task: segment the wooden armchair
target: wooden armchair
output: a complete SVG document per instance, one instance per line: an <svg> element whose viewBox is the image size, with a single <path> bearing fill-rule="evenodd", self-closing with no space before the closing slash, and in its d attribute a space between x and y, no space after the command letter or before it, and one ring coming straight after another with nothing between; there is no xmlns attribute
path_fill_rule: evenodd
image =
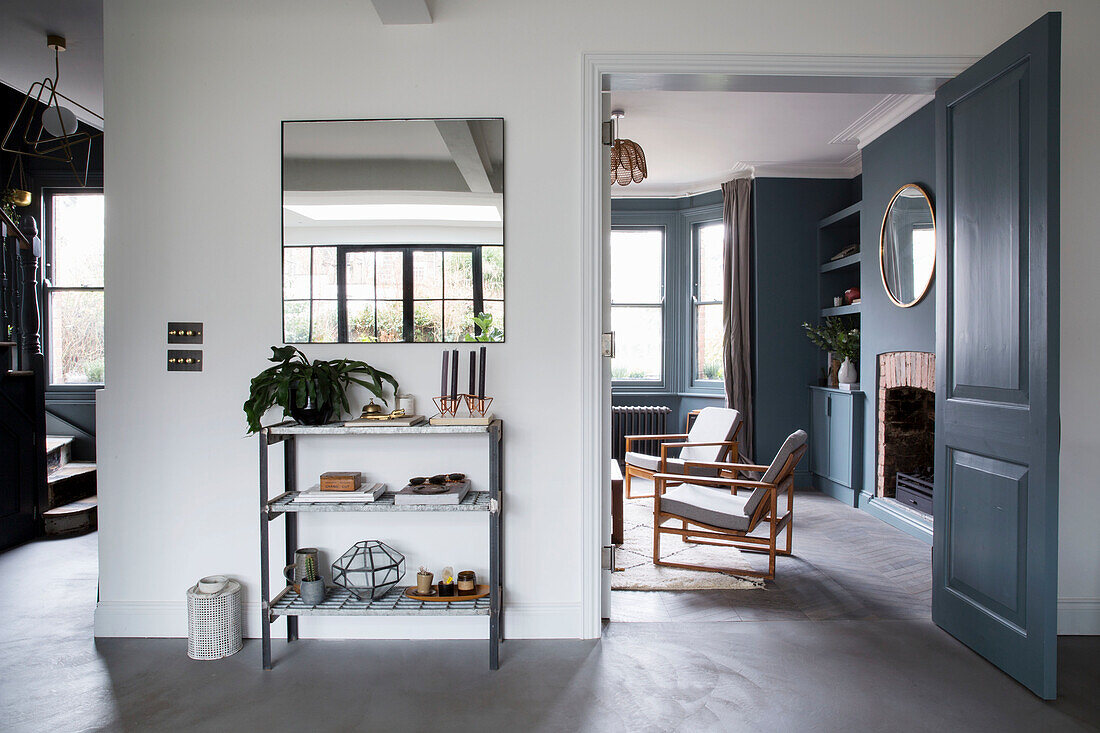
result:
<svg viewBox="0 0 1100 733"><path fill-rule="evenodd" d="M739 411L727 408L710 407L702 409L688 433L653 435L634 435L626 436L624 483L626 498L643 498L650 495L631 495L631 480L634 476L651 480L656 473L669 473L684 474L686 461L700 464L696 469L702 476L717 475L717 470L709 467L709 463L721 461L731 454L736 459L738 453L737 438L744 419ZM642 440L660 441L660 457L631 451L633 442ZM669 449L679 449L679 455L671 458L668 454Z"/></svg>
<svg viewBox="0 0 1100 733"><path fill-rule="evenodd" d="M777 555L790 555L792 548L794 470L807 449L807 433L799 430L789 436L769 466L716 462L686 461L685 473L694 468L708 468L720 473L709 478L692 475L688 483L683 473L655 473L654 478L655 488L654 511L653 560L656 565L774 579ZM730 568L718 568L660 560L660 537L662 533L679 535L687 542L734 547L743 551L767 553L769 557L768 572L762 572ZM786 492L786 513L779 515L778 498L781 492ZM750 471L763 471L759 479L737 478ZM681 527L661 527L668 519L680 520ZM778 536L786 530L785 548L778 549ZM737 495L739 486L752 490L748 495ZM668 491L669 482L680 484ZM756 532L761 526L766 527L766 533Z"/></svg>

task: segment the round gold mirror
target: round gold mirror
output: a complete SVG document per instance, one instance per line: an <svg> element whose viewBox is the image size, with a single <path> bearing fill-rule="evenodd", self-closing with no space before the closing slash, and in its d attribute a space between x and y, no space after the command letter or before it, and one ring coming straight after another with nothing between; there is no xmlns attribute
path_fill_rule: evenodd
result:
<svg viewBox="0 0 1100 733"><path fill-rule="evenodd" d="M936 246L935 222L931 201L925 191L917 184L906 184L895 193L888 206L883 220L880 235L880 271L884 287L891 300L900 307L910 307L918 303L928 291L935 268Z"/></svg>

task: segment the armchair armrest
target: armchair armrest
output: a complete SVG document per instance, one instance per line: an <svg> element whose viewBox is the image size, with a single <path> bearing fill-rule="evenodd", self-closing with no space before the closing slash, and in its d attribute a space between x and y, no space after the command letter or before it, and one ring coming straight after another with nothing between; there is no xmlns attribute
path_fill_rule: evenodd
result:
<svg viewBox="0 0 1100 733"><path fill-rule="evenodd" d="M654 434L650 435L629 435L625 436L625 451L630 452L632 447L632 443L636 441L655 441L678 440L686 439L687 434Z"/></svg>
<svg viewBox="0 0 1100 733"><path fill-rule="evenodd" d="M685 466L691 465L701 467L714 468L731 471L735 470L740 471L744 471L749 470L762 472L767 470L771 466L764 465L748 464L732 463L716 461L690 461L685 463Z"/></svg>
<svg viewBox="0 0 1100 733"><path fill-rule="evenodd" d="M736 443L733 441L720 441L716 442L695 442L663 443L660 445L661 457L661 471L667 471L667 453L669 448L674 448L681 449L685 447L699 447L724 446L732 448ZM685 474L691 473L688 469L689 465L696 465L700 462L685 462Z"/></svg>
<svg viewBox="0 0 1100 733"><path fill-rule="evenodd" d="M765 482L718 477L687 476L675 474L658 473L653 476L655 481L660 480L661 482L668 481L685 482L685 480L693 484L711 484L723 486L737 487L741 486L753 488L775 488L775 484Z"/></svg>

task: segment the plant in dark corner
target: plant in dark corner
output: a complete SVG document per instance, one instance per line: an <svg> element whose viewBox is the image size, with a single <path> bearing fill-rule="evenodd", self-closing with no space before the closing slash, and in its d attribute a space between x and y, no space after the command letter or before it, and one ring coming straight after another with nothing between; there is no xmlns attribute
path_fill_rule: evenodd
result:
<svg viewBox="0 0 1100 733"><path fill-rule="evenodd" d="M384 383L391 385L396 395L399 383L392 376L361 361L344 359L310 361L306 355L294 346L272 347L273 356L268 359L276 364L262 372L251 380L249 399L242 405L246 415L250 434L261 430L261 418L271 408L277 405L283 408L283 414L288 415L301 424L318 425L327 423L338 409L347 413L350 408L346 393L353 383L361 385L386 404Z"/></svg>

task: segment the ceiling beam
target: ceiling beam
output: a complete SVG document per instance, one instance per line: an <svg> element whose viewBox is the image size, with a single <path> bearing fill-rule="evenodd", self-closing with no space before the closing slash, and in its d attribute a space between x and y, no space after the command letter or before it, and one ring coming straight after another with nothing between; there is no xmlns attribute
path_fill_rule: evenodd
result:
<svg viewBox="0 0 1100 733"><path fill-rule="evenodd" d="M389 25L432 24L432 18L426 0L371 0L383 24Z"/></svg>
<svg viewBox="0 0 1100 733"><path fill-rule="evenodd" d="M436 120L436 127L458 169L468 185L471 192L478 193L489 193L493 191L491 182L492 164L482 137L474 128L470 120Z"/></svg>

